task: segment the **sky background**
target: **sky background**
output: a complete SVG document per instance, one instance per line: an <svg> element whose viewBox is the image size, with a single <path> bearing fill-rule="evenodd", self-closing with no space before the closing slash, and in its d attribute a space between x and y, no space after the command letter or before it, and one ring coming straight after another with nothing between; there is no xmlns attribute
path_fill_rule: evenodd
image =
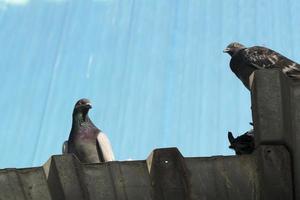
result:
<svg viewBox="0 0 300 200"><path fill-rule="evenodd" d="M227 131L232 131L236 135L241 134L251 128L250 94L230 70L229 65L230 56L221 52L231 41L238 41L247 46L259 45L271 48L300 63L300 0L276 0L272 1L258 0L248 1L242 0L75 0L0 0L0 72L1 76L0 93L1 118L0 123L0 168L39 166L46 162L51 155L61 153L62 144L69 136L73 106L77 100L84 97L90 99L94 105L89 114L94 123L110 137L117 160L144 159L156 148L176 146L184 156L205 156L234 154L228 148Z"/></svg>

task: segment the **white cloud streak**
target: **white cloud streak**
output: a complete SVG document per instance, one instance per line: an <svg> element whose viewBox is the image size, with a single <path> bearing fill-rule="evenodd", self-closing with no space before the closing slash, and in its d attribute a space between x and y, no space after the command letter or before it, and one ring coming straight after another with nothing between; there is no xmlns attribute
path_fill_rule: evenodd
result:
<svg viewBox="0 0 300 200"><path fill-rule="evenodd" d="M30 1L31 0L0 0L0 4L12 5L21 6L27 5Z"/></svg>
<svg viewBox="0 0 300 200"><path fill-rule="evenodd" d="M24 6L30 3L33 0L0 0L0 9L3 8L7 8L7 6ZM69 1L67 0L43 0L44 2L55 3L63 3Z"/></svg>

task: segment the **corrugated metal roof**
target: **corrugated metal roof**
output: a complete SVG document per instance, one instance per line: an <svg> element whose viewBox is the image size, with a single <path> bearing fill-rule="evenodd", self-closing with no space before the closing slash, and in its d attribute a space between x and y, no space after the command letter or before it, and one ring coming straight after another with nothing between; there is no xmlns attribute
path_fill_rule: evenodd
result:
<svg viewBox="0 0 300 200"><path fill-rule="evenodd" d="M14 169L0 170L0 199L9 200L13 199L24 200L94 200L99 199L112 200L116 199L121 200L182 200L186 199L193 200L205 199L210 200L220 199L225 200L234 200L238 199L249 200L274 200L278 199L293 200L292 182L289 153L283 146L261 146L254 154L241 156L201 158L184 158L176 148L162 149L155 150L146 161L135 161L111 162L95 164L81 164L73 155L54 156L42 167L27 169Z"/></svg>

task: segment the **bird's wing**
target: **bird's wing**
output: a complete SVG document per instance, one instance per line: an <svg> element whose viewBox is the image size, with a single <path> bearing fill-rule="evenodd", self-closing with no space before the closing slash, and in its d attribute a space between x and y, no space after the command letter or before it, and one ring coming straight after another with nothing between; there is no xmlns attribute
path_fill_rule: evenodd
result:
<svg viewBox="0 0 300 200"><path fill-rule="evenodd" d="M63 144L62 148L62 152L63 154L67 154L68 152L68 141L65 141Z"/></svg>
<svg viewBox="0 0 300 200"><path fill-rule="evenodd" d="M111 144L107 136L102 132L100 132L97 137L97 141L101 150L104 161L105 162L110 161L114 161L115 159Z"/></svg>
<svg viewBox="0 0 300 200"><path fill-rule="evenodd" d="M256 46L244 49L242 54L241 55L243 60L247 63L253 66L258 69L271 68L281 68L286 75L297 73L297 75L300 71L300 65L296 63L277 52L265 47L257 46Z"/></svg>

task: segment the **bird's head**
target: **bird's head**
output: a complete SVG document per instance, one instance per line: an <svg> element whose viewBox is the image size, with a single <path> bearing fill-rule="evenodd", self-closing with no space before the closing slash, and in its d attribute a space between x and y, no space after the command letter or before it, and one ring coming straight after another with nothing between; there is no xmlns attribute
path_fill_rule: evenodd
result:
<svg viewBox="0 0 300 200"><path fill-rule="evenodd" d="M75 114L81 114L83 117L84 118L86 117L89 110L90 109L92 108L92 104L91 104L90 100L84 98L79 100L78 100L75 105L74 107L73 114L77 115Z"/></svg>
<svg viewBox="0 0 300 200"><path fill-rule="evenodd" d="M242 49L246 48L245 46L239 43L235 42L231 43L223 50L224 53L228 53L231 57L232 56L237 52Z"/></svg>
<svg viewBox="0 0 300 200"><path fill-rule="evenodd" d="M237 155L248 154L252 153L252 152L254 149L254 145L253 130L250 131L242 135L237 137L238 138L234 138L231 132L228 132L228 137L230 144L229 148L234 150L235 151Z"/></svg>

